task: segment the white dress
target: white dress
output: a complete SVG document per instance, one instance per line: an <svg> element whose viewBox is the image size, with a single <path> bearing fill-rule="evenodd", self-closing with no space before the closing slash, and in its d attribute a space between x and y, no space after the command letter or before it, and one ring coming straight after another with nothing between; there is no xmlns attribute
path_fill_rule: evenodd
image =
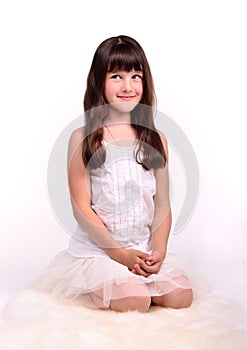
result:
<svg viewBox="0 0 247 350"><path fill-rule="evenodd" d="M177 288L191 288L188 272L175 255L168 253L162 264L159 273L146 277L133 274L127 267L113 260L99 247L92 241L86 232L78 225L69 242L68 249L59 252L52 262L47 266L43 272L32 284L35 289L59 295L72 300L79 298L85 306L94 307L108 307L111 300L131 296L159 296L169 293ZM103 146L106 150L106 160L100 168L90 170L92 207L116 240L124 247L138 249L147 253L151 253L151 226L154 215L154 203L153 199L156 189L156 182L153 169L146 171L135 159L136 145L121 146L103 141Z"/></svg>

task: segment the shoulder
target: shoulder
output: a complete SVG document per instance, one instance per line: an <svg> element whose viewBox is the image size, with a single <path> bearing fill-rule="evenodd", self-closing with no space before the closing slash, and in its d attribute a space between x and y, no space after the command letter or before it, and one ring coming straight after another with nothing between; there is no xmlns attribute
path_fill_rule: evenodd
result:
<svg viewBox="0 0 247 350"><path fill-rule="evenodd" d="M160 137L164 150L166 156L166 160L165 167L163 167L155 169L154 173L156 180L156 187L157 189L156 194L161 194L161 198L165 199L167 195L168 192L169 194L169 188L168 190L169 183L168 168L169 164L168 153L168 142L166 137L161 131L157 130L158 133ZM158 196L159 195L156 195L156 201Z"/></svg>
<svg viewBox="0 0 247 350"><path fill-rule="evenodd" d="M71 134L69 140L69 145L70 149L72 146L74 149L75 145L77 148L82 142L84 138L85 130L84 132L84 127L82 127L75 129Z"/></svg>
<svg viewBox="0 0 247 350"><path fill-rule="evenodd" d="M81 127L76 129L71 133L68 144L68 155L70 159L76 151L79 152L81 152L82 148L82 144L84 137L85 132L84 131L84 127Z"/></svg>
<svg viewBox="0 0 247 350"><path fill-rule="evenodd" d="M70 136L69 142L83 141L84 135L85 133L84 128L85 130L84 126L79 128L78 128L73 131Z"/></svg>
<svg viewBox="0 0 247 350"><path fill-rule="evenodd" d="M161 139L162 144L167 158L168 158L168 144L166 136L159 130L157 130L158 133Z"/></svg>

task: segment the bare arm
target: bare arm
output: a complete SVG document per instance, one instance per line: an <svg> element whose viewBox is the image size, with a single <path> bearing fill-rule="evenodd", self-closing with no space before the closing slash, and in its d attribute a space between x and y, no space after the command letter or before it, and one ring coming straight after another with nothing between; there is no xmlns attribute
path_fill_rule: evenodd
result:
<svg viewBox="0 0 247 350"><path fill-rule="evenodd" d="M152 255L144 261L139 261L139 267L136 263L133 272L140 274L141 269L146 271L145 276L155 273L159 272L162 262L166 256L167 246L169 236L171 227L172 219L169 197L169 188L168 165L168 149L167 142L164 137L160 134L167 159L166 166L163 168L159 168L155 170L156 184L156 193L154 197L155 213L151 228L152 238Z"/></svg>
<svg viewBox="0 0 247 350"><path fill-rule="evenodd" d="M166 255L167 245L171 227L172 218L170 205L169 194L169 185L168 162L168 149L167 142L163 136L161 135L163 145L166 155L167 160L166 164L164 168L160 168L155 170L156 184L156 193L154 198L155 210L155 214L151 229L152 235L152 251L155 252L156 251L160 253L162 257L162 261Z"/></svg>
<svg viewBox="0 0 247 350"><path fill-rule="evenodd" d="M91 206L91 190L89 170L84 165L81 154L82 154L83 128L79 128L73 132L70 138L68 150L68 178L71 200L74 216L79 225L85 230L91 239L113 259L131 268L133 267L134 263L139 262L140 259L148 256L148 254L132 250L128 250L123 247L115 240L107 229L102 221L94 211Z"/></svg>

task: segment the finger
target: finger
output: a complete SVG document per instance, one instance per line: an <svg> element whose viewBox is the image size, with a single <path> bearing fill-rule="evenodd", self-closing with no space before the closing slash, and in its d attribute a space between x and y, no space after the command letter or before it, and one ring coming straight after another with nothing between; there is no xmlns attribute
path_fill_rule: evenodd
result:
<svg viewBox="0 0 247 350"><path fill-rule="evenodd" d="M140 268L141 268L147 272L150 272L150 265L145 262L146 261L140 260L138 264L139 264Z"/></svg>
<svg viewBox="0 0 247 350"><path fill-rule="evenodd" d="M147 262L141 261L139 263L140 268L150 275L154 273L158 273L157 272L159 269L156 264L151 266L147 264L145 263Z"/></svg>
<svg viewBox="0 0 247 350"><path fill-rule="evenodd" d="M157 262L153 260L154 261L149 261L145 260L144 262L144 260L140 260L139 264L142 268L148 272L153 272L153 267Z"/></svg>
<svg viewBox="0 0 247 350"><path fill-rule="evenodd" d="M149 273L150 274L155 274L159 272L160 268L160 264L159 263L155 263L151 266L148 266L148 265L144 263L146 262L141 261L139 264L141 268L142 269Z"/></svg>
<svg viewBox="0 0 247 350"><path fill-rule="evenodd" d="M153 259L153 255L150 255L145 259L149 261Z"/></svg>
<svg viewBox="0 0 247 350"><path fill-rule="evenodd" d="M145 259L146 264L147 262L152 265L155 261L154 257L151 255Z"/></svg>
<svg viewBox="0 0 247 350"><path fill-rule="evenodd" d="M142 276L146 277L150 274L148 273L144 270L137 264L135 264L134 266L134 270L135 269L137 274Z"/></svg>
<svg viewBox="0 0 247 350"><path fill-rule="evenodd" d="M144 252L140 252L138 255L139 258L144 259L149 259L150 257L150 255Z"/></svg>

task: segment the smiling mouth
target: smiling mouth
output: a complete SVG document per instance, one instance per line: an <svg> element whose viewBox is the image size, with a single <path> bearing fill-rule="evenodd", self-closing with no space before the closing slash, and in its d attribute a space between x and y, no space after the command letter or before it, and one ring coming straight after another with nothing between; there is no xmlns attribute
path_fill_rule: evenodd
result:
<svg viewBox="0 0 247 350"><path fill-rule="evenodd" d="M133 98L136 97L135 95L133 96L116 96L121 99L124 99L128 100Z"/></svg>

